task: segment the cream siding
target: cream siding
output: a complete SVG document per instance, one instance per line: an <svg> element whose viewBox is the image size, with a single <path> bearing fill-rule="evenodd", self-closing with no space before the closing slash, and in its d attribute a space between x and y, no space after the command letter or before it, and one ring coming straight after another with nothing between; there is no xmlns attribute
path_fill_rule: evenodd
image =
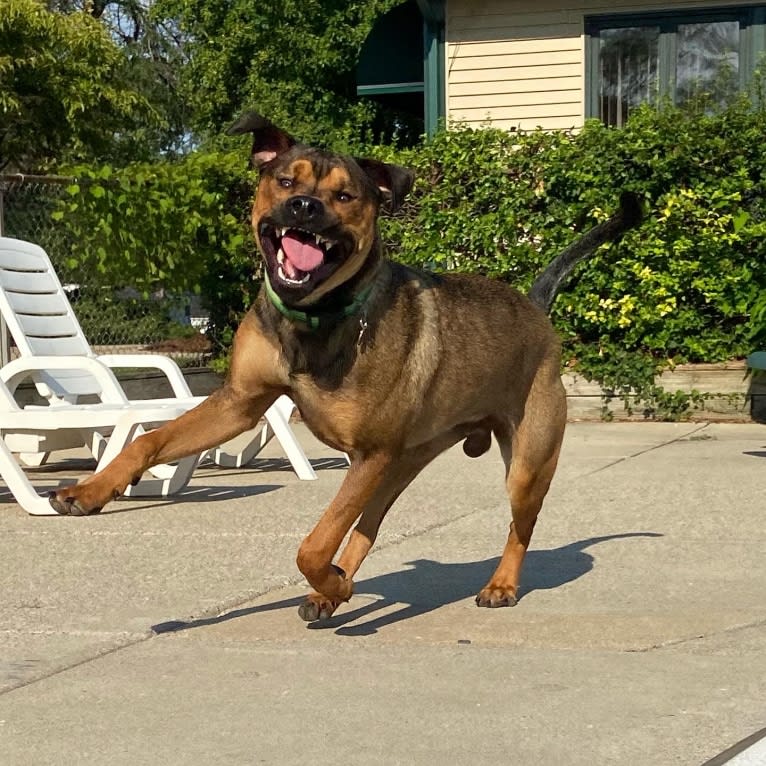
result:
<svg viewBox="0 0 766 766"><path fill-rule="evenodd" d="M753 2L702 2L698 0L678 0L669 4L628 2L624 0L615 0L609 4L571 0L548 0L513 2L509 0L448 0L446 31L446 99L448 120L470 124L531 130L537 127L555 130L581 127L584 119L584 18L589 15L727 6L749 5Z"/></svg>

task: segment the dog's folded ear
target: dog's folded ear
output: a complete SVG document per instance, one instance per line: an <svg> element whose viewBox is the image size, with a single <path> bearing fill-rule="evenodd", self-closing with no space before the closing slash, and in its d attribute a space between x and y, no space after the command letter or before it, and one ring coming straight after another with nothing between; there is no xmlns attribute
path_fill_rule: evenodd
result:
<svg viewBox="0 0 766 766"><path fill-rule="evenodd" d="M295 139L285 131L279 128L266 118L255 112L248 112L243 115L226 131L228 135L239 135L247 133L253 133L253 144L251 152L251 159L253 166L260 170L266 164L284 152L297 143Z"/></svg>
<svg viewBox="0 0 766 766"><path fill-rule="evenodd" d="M414 171L405 167L366 158L354 158L357 163L379 189L389 197L391 211L395 212L401 205L407 194L411 191L415 178Z"/></svg>

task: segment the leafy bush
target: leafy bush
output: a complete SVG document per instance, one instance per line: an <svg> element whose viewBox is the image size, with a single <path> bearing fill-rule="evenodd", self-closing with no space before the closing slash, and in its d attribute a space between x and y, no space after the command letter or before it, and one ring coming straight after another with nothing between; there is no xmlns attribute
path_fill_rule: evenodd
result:
<svg viewBox="0 0 766 766"><path fill-rule="evenodd" d="M663 368L680 362L716 362L745 356L756 344L766 341L766 219L764 206L766 150L759 138L766 128L766 113L743 98L718 115L672 109L640 109L624 129L614 129L592 120L577 134L460 129L439 134L420 149L397 157L417 167L419 180L412 200L399 216L384 222L385 241L401 243L394 257L411 264L484 273L526 287L553 257L581 232L613 213L621 190L633 190L645 201L646 217L641 225L579 266L554 306L553 319L564 339L567 364L621 394L636 392L650 413L676 415L682 403L654 387L654 375Z"/></svg>
<svg viewBox="0 0 766 766"><path fill-rule="evenodd" d="M718 115L670 108L637 110L625 128L613 129L592 120L578 133L515 132L457 127L441 132L415 149L370 148L377 157L413 166L419 177L412 197L396 216L382 220L382 235L395 259L425 268L480 272L527 288L548 262L582 232L612 214L622 190L632 190L645 201L645 222L580 265L554 306L553 319L564 339L566 364L618 393L634 392L646 402L647 410L676 416L697 399L666 395L652 382L656 371L679 362L714 362L743 357L766 339L766 235L766 109L742 97ZM55 215L78 236L72 255L113 276L112 282L148 289L159 283L175 291L200 290L213 310L213 323L225 343L254 291L257 272L247 221L253 180L240 153L198 153L177 164L137 165L121 170L80 168L77 174L91 185L73 190L69 204Z"/></svg>
<svg viewBox="0 0 766 766"><path fill-rule="evenodd" d="M171 319L168 312L169 300L159 301L151 299L121 296L108 288L86 289L71 298L78 318L86 338L100 345L128 345L135 344L144 345L169 339L196 336L199 332L190 326L181 324Z"/></svg>
<svg viewBox="0 0 766 766"><path fill-rule="evenodd" d="M166 127L164 114L152 104L152 92L136 82L136 74L142 71L140 57L134 65L106 29L91 13L93 3L47 3L36 0L2 0L0 16L0 113L3 119L0 134L0 169L27 172L51 170L63 158L73 161L88 157L114 158L135 157L138 150L147 155L155 148ZM71 6L66 13L52 6Z"/></svg>
<svg viewBox="0 0 766 766"><path fill-rule="evenodd" d="M187 292L201 294L210 311L210 335L225 347L231 341L232 329L246 308L257 286L252 282L255 271L254 246L247 220L253 180L246 170L246 160L238 153L205 153L199 151L178 162L138 163L123 168L79 166L67 170L79 180L67 189L68 195L53 215L63 230L61 239L68 243L67 267L99 275L99 282L115 287L128 286L147 294L161 286L176 294Z"/></svg>

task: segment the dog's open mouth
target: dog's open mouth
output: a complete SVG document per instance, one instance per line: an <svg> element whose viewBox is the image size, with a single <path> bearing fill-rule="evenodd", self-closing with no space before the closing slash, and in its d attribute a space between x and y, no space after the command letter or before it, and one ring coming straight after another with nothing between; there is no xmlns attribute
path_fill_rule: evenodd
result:
<svg viewBox="0 0 766 766"><path fill-rule="evenodd" d="M328 262L337 243L318 234L295 228L278 228L264 224L260 229L262 246L276 276L282 284L292 287L300 287L308 284L312 277Z"/></svg>

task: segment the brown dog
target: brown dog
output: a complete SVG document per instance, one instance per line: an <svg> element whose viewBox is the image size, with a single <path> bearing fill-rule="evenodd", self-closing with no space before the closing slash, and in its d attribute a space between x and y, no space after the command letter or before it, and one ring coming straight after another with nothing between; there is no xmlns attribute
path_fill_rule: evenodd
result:
<svg viewBox="0 0 766 766"><path fill-rule="evenodd" d="M300 547L296 563L314 589L299 610L305 621L329 617L353 592L353 578L375 540L381 521L400 493L433 458L462 439L465 453L475 457L487 451L494 433L505 463L512 515L510 533L498 568L475 599L480 606L505 606L515 604L522 564L540 508L554 474L566 420L566 401L560 377L560 344L543 308L549 307L557 288L576 261L638 220L636 202L625 196L620 213L589 232L554 261L535 284L528 298L504 283L462 274L433 275L384 260L376 223L384 193L394 209L412 186L413 174L407 169L371 160L357 160L304 146L261 116L250 113L233 126L231 133L253 132L252 160L262 174L252 210L252 224L264 262L265 285L237 332L229 376L224 386L189 413L135 440L107 468L79 484L52 492L51 503L58 513L80 515L98 511L149 467L211 448L252 427L281 393L293 398L310 430L326 444L351 455L351 466L339 492ZM356 525L336 565L332 560L355 521Z"/></svg>

